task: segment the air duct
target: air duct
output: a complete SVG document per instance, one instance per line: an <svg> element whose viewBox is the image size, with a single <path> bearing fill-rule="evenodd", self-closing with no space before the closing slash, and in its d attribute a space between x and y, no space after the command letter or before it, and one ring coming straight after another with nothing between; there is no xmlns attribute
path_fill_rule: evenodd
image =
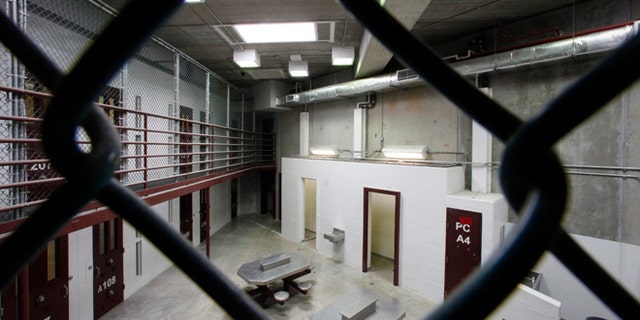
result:
<svg viewBox="0 0 640 320"><path fill-rule="evenodd" d="M473 75L501 70L510 69L536 64L595 54L615 49L637 32L638 21L632 25L625 25L621 27L590 33L583 35L528 47L515 49L488 56L481 57L450 63L451 67L463 76ZM357 96L372 92L383 92L401 88L413 87L425 84L411 69L403 69L391 74L355 80L335 85L327 86L303 92L286 95L281 106L291 106L303 104L324 102Z"/></svg>

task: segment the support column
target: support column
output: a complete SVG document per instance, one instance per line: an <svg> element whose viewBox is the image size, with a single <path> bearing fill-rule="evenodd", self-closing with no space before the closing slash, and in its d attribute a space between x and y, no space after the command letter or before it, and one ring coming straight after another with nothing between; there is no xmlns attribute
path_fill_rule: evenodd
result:
<svg viewBox="0 0 640 320"><path fill-rule="evenodd" d="M491 181L492 179L490 161L491 163L492 136L486 129L473 120L472 125L472 161L473 163L471 171L471 188L472 192L487 193L491 192ZM479 88L479 90L491 97L491 88Z"/></svg>
<svg viewBox="0 0 640 320"><path fill-rule="evenodd" d="M299 155L302 156L309 156L309 139L310 135L309 134L310 127L309 118L309 112L300 112L300 143L299 148L300 146Z"/></svg>
<svg viewBox="0 0 640 320"><path fill-rule="evenodd" d="M353 151L353 155L355 159L362 159L366 157L366 138L367 108L356 108L354 111L354 136Z"/></svg>

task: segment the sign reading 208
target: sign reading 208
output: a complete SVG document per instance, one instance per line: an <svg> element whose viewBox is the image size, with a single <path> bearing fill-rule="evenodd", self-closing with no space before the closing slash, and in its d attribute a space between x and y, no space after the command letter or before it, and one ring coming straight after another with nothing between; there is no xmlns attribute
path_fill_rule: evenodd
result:
<svg viewBox="0 0 640 320"><path fill-rule="evenodd" d="M469 245L471 244L470 236L467 234L471 232L472 219L473 221L472 217L459 217L459 221L455 221L455 228L456 232L463 232L457 235L456 242L458 242L463 243Z"/></svg>

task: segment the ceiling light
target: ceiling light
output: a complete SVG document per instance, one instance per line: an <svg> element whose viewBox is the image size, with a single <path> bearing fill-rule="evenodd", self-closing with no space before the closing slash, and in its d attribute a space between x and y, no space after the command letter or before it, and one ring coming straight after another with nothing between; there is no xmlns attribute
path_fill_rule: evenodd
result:
<svg viewBox="0 0 640 320"><path fill-rule="evenodd" d="M187 3L203 3L206 1L204 0L185 0L182 2Z"/></svg>
<svg viewBox="0 0 640 320"><path fill-rule="evenodd" d="M307 77L308 75L308 62L306 61L290 61L289 64L289 74L293 77Z"/></svg>
<svg viewBox="0 0 640 320"><path fill-rule="evenodd" d="M239 35L243 38L246 43L267 43L290 42L300 42L317 41L315 22L300 22L298 23L274 23L252 24L239 24L234 26Z"/></svg>
<svg viewBox="0 0 640 320"><path fill-rule="evenodd" d="M354 47L332 47L332 65L339 66L352 65L354 61Z"/></svg>
<svg viewBox="0 0 640 320"><path fill-rule="evenodd" d="M393 146L389 146L382 149L382 152L386 158L405 159L426 159L426 153L428 149L426 145L397 145Z"/></svg>
<svg viewBox="0 0 640 320"><path fill-rule="evenodd" d="M338 150L336 147L332 146L314 146L312 147L311 147L309 151L310 151L312 155L330 157L336 157L338 154Z"/></svg>
<svg viewBox="0 0 640 320"><path fill-rule="evenodd" d="M251 68L260 67L260 56L255 49L238 50L236 49L233 56L234 62L239 66L243 68Z"/></svg>

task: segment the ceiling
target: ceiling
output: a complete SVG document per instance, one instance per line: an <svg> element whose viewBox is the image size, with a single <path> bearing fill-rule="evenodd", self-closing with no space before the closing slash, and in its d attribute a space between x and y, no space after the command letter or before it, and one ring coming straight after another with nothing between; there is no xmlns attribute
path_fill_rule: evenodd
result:
<svg viewBox="0 0 640 320"><path fill-rule="evenodd" d="M239 88L246 88L266 79L290 79L287 71L290 54L300 54L303 60L309 61L310 78L331 74L349 67L331 66L331 49L335 46L355 46L358 66L354 67L355 79L378 74L393 61L392 55L376 41L363 42L364 28L335 0L205 0L204 3L185 4L156 32L157 36ZM418 38L431 45L442 43L500 25L520 20L575 4L575 0L386 0L385 7L397 17L402 17L401 21ZM226 25L245 23L283 22L296 22L301 21L326 22L325 41L296 43L258 44L231 44L215 31ZM257 49L261 56L261 67L257 69L241 69L233 61L233 49ZM128 0L102 0L118 11Z"/></svg>

